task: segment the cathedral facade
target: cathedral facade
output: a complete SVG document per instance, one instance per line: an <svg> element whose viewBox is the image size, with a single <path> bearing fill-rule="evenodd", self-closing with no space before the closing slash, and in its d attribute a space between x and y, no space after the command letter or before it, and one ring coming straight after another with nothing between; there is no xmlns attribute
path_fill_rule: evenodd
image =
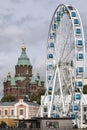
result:
<svg viewBox="0 0 87 130"><path fill-rule="evenodd" d="M32 95L37 94L38 94L40 90L44 89L44 81L42 81L41 82L40 77L38 72L35 78L34 75L32 73L32 66L30 62L30 60L27 55L26 52L26 48L23 44L22 49L21 55L18 59L18 61L15 67L15 76L13 77L12 78L10 73L8 73L8 74L6 78L5 78L3 83L4 87L4 96L6 96L11 95L16 97L16 101L18 101L20 99L27 99L29 100Z"/></svg>

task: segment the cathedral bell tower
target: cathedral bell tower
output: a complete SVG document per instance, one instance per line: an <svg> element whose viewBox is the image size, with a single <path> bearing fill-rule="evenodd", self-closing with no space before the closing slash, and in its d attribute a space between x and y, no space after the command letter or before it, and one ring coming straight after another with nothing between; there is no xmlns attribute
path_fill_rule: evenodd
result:
<svg viewBox="0 0 87 130"><path fill-rule="evenodd" d="M30 61L30 60L27 55L26 52L26 47L23 43L21 50L22 49L21 55L18 59L17 65L15 67L15 77L21 76L25 76L23 77L27 76L31 77L32 75L32 67Z"/></svg>

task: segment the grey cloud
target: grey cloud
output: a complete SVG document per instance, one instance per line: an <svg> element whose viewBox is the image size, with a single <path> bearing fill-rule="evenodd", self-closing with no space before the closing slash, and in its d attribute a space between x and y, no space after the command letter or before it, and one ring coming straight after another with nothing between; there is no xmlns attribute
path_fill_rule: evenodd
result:
<svg viewBox="0 0 87 130"><path fill-rule="evenodd" d="M18 4L24 1L25 0L9 0L13 3Z"/></svg>

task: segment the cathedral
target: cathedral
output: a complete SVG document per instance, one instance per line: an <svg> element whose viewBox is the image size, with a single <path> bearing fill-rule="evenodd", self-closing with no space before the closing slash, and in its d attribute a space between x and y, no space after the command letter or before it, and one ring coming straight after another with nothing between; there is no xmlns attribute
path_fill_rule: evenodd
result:
<svg viewBox="0 0 87 130"><path fill-rule="evenodd" d="M16 97L16 101L18 101L20 99L25 99L29 100L30 99L32 95L37 94L38 94L39 91L43 89L44 89L44 81L42 81L40 80L40 76L38 72L35 78L34 75L32 73L32 66L30 62L30 60L27 55L26 52L26 48L24 44L22 47L22 51L20 57L19 56L18 61L15 67L15 76L13 77L12 78L10 73L8 73L8 74L6 78L5 78L3 83L4 87L4 96L6 96L11 95Z"/></svg>

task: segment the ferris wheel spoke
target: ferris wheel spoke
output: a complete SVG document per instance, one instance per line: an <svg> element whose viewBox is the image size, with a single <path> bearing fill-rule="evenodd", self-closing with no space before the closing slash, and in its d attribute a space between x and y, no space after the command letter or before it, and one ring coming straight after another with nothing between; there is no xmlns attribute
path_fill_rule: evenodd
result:
<svg viewBox="0 0 87 130"><path fill-rule="evenodd" d="M71 60L72 60L72 58L76 55L74 54L73 56L72 54L74 50L74 46L73 48L70 48L72 49L68 52L67 53L63 58L62 60L64 61L68 59L70 56L71 55L72 55Z"/></svg>
<svg viewBox="0 0 87 130"><path fill-rule="evenodd" d="M71 39L69 39L71 35L71 29L72 31L71 27L71 25L68 31L68 33L66 39L65 41L64 39L64 47L63 47L61 55L59 61L61 61L62 57L63 57L65 52L70 50L66 50L67 46L70 46L69 43L70 45L69 40Z"/></svg>

